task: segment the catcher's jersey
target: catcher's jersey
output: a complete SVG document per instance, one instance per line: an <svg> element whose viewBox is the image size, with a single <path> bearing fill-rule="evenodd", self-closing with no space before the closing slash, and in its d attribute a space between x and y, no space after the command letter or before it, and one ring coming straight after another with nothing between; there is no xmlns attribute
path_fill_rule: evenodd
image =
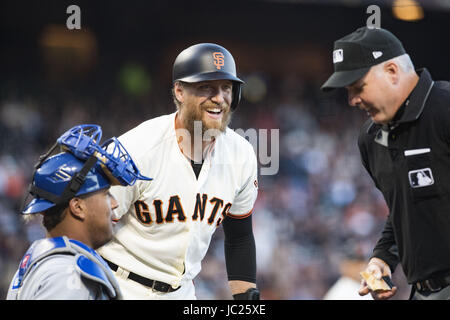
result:
<svg viewBox="0 0 450 320"><path fill-rule="evenodd" d="M152 181L139 181L132 187L112 187L111 192L118 201L119 207L114 211L118 219L113 240L98 250L102 256L127 270L148 278L164 282L177 288L184 281L191 281L201 270L201 262L207 251L213 233L225 217L236 218L244 218L251 214L254 203L257 197L257 160L252 146L247 140L228 128L215 141L207 151L200 173L197 179L190 162L182 153L177 142L175 130L175 113L146 121L118 138L129 152L142 174L151 177Z"/></svg>
<svg viewBox="0 0 450 320"><path fill-rule="evenodd" d="M63 237L48 238L35 241L27 251L21 261L18 269L11 282L7 296L7 300L98 300L121 299L122 295L115 277L103 259L92 249L81 242Z"/></svg>

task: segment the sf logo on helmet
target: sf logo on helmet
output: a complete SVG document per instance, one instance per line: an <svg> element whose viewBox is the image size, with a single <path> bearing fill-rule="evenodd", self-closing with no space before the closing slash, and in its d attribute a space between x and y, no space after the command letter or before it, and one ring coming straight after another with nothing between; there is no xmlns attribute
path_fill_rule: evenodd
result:
<svg viewBox="0 0 450 320"><path fill-rule="evenodd" d="M219 71L224 65L224 56L222 52L214 52L213 55L214 60L214 64Z"/></svg>

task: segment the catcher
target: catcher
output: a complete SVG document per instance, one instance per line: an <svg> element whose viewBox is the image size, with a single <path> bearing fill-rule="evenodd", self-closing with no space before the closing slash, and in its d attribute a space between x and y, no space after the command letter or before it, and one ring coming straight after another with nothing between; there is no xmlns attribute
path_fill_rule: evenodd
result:
<svg viewBox="0 0 450 320"><path fill-rule="evenodd" d="M101 127L93 125L83 125L72 128L60 137L55 144L38 162L29 191L35 197L24 209L22 213L27 215L41 213L43 217L43 223L48 233L48 238L35 241L26 252L12 281L8 292L7 299L33 300L37 299L86 300L94 300L121 299L122 295L114 275L105 262L94 250L110 240L113 232L112 211L119 206L109 191L111 185L133 185L137 179L150 180L141 175L126 151L114 137L101 146L97 143L101 137ZM64 152L48 157L59 145ZM110 153L105 150L109 145L116 153Z"/></svg>

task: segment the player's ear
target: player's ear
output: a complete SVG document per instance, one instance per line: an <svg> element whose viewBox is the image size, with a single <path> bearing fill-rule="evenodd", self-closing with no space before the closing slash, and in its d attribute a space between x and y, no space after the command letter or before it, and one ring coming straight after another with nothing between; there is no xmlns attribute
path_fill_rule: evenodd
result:
<svg viewBox="0 0 450 320"><path fill-rule="evenodd" d="M184 101L184 89L183 85L180 81L176 81L174 84L174 94L176 99L181 103L185 102Z"/></svg>
<svg viewBox="0 0 450 320"><path fill-rule="evenodd" d="M71 216L78 220L83 220L86 218L87 210L87 204L85 200L81 198L77 197L73 197L69 202L68 206Z"/></svg>

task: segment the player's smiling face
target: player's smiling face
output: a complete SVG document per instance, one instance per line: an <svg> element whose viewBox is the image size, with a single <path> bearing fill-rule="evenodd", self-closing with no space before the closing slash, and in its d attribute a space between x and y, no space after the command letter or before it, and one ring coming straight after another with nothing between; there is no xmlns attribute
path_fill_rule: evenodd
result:
<svg viewBox="0 0 450 320"><path fill-rule="evenodd" d="M193 132L195 121L201 121L203 134L206 130L215 129L224 132L231 119L231 114L230 107L232 99L232 82L228 80L214 80L210 81L206 81L181 85L175 84L175 92L177 99L181 102L180 113L180 117L184 125L189 131Z"/></svg>

